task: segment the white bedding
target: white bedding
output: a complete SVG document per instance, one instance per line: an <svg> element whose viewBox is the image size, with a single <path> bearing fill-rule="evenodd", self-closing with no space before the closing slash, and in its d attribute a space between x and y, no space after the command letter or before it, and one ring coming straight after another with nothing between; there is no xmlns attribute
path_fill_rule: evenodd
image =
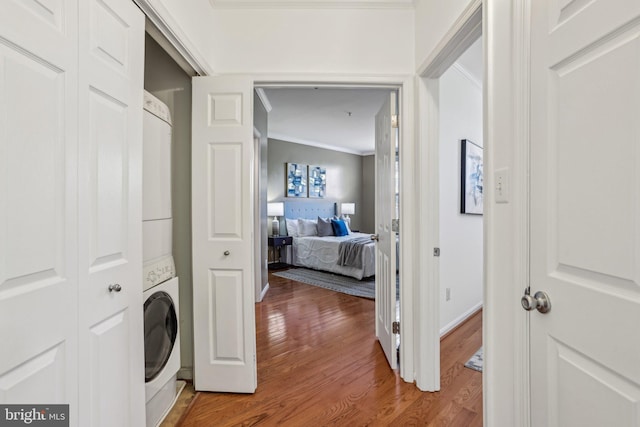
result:
<svg viewBox="0 0 640 427"><path fill-rule="evenodd" d="M335 236L317 237L319 236L299 237L294 237L292 247L293 265L332 272L360 279L371 276L375 274L375 243L367 244L363 251L362 269L348 266L342 266L338 265L338 248L341 241L348 240L353 238L370 236L370 234L352 232L351 234L339 237Z"/></svg>

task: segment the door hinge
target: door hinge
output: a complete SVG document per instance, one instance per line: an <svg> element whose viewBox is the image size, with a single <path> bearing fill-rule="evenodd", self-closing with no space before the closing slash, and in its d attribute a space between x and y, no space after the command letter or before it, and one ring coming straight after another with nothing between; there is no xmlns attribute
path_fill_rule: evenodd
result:
<svg viewBox="0 0 640 427"><path fill-rule="evenodd" d="M400 220L398 219L392 219L392 225L391 223L392 229L392 231L398 233L400 232Z"/></svg>
<svg viewBox="0 0 640 427"><path fill-rule="evenodd" d="M400 334L400 322L396 321L392 323L392 333L395 334Z"/></svg>
<svg viewBox="0 0 640 427"><path fill-rule="evenodd" d="M399 127L398 122L399 117L398 116L397 114L391 116L391 127L396 129Z"/></svg>
<svg viewBox="0 0 640 427"><path fill-rule="evenodd" d="M433 256L435 257L439 257L440 255L440 248L436 247L433 250Z"/></svg>

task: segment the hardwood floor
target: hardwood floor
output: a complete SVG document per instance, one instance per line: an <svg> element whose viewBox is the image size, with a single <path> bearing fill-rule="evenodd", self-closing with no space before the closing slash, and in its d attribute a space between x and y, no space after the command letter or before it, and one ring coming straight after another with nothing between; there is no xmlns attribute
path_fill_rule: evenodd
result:
<svg viewBox="0 0 640 427"><path fill-rule="evenodd" d="M322 426L326 425L349 426L482 426L482 374L462 366L481 345L481 312L475 315L443 340L441 344L441 391L437 393L420 392L414 384L406 383L390 368L375 338L373 301L341 294L270 275L270 289L262 302L256 305L258 376L258 388L255 394L199 393L183 418L180 426Z"/></svg>

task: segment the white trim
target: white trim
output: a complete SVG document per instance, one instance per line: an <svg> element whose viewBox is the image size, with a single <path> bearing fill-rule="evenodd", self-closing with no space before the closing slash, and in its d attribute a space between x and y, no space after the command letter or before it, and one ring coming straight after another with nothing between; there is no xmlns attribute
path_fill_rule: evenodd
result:
<svg viewBox="0 0 640 427"><path fill-rule="evenodd" d="M415 0L344 0L340 1L334 0L232 0L209 0L212 7L216 9L415 9Z"/></svg>
<svg viewBox="0 0 640 427"><path fill-rule="evenodd" d="M264 288L261 293L260 292L259 299L255 302L262 302L262 301L264 298L270 287L269 283L267 282L266 286Z"/></svg>
<svg viewBox="0 0 640 427"><path fill-rule="evenodd" d="M423 243L421 247L417 248L419 257L415 267L417 277L421 278L422 285L419 290L417 301L422 310L417 312L419 328L415 339L420 357L416 363L416 384L423 391L438 391L440 387L440 337L439 333L440 315L439 258L433 256L433 248L439 247L439 118L439 79L427 79L419 78L418 96L420 116L426 119L419 121L417 152L416 156L418 179L424 186L418 194L418 215L424 219L416 229L418 233L418 240Z"/></svg>
<svg viewBox="0 0 640 427"><path fill-rule="evenodd" d="M460 74L468 80L475 86L479 89L482 89L482 82L480 81L476 78L464 67L457 62L456 62L450 67L453 69L460 73Z"/></svg>
<svg viewBox="0 0 640 427"><path fill-rule="evenodd" d="M255 90L264 107L267 112L267 113L271 112L273 108L270 102L266 93L263 88L255 88Z"/></svg>
<svg viewBox="0 0 640 427"><path fill-rule="evenodd" d="M436 391L440 389L440 295L439 258L433 256L433 248L439 247L439 78L460 56L470 46L482 35L483 11L482 0L472 0L438 44L431 54L418 70L418 110L424 119L418 122L417 164L416 169L419 181L427 187L417 193L419 201L419 216L423 219L422 226L417 228L418 240L424 244L417 248L419 259L416 266L416 275L421 278L422 285L416 298L421 309L417 314L416 324L420 326L416 332L415 343L419 356L416 362L416 384L421 390Z"/></svg>
<svg viewBox="0 0 640 427"><path fill-rule="evenodd" d="M261 152L260 148L262 135L256 126L254 120L253 130L254 146L253 169L253 185L252 183L254 206L254 228L253 232L254 244L254 272L255 302L262 302L262 278L263 258L263 250L267 248L262 248L262 228L261 205L260 183L261 171ZM255 110L252 107L252 112Z"/></svg>
<svg viewBox="0 0 640 427"><path fill-rule="evenodd" d="M151 0L133 0L136 5L141 9L148 19L177 51L192 68L200 75L209 75L213 74L213 70L196 46L187 36L168 11L160 2Z"/></svg>
<svg viewBox="0 0 640 427"><path fill-rule="evenodd" d="M486 186L485 199L485 261L483 335L485 354L483 379L484 425L508 425L516 427L528 427L530 422L529 381L528 314L521 309L518 302L528 281L528 216L529 180L528 176L529 150L529 45L530 0L517 0L509 2L498 0L485 0L483 11L485 65L484 88L485 123L484 130L485 177L491 179L495 170L506 167L510 168L511 183L514 190L509 203L496 205L494 191L491 185Z"/></svg>
<svg viewBox="0 0 640 427"><path fill-rule="evenodd" d="M440 335L441 337L460 325L483 308L483 303L479 302L452 321L440 329Z"/></svg>
<svg viewBox="0 0 640 427"><path fill-rule="evenodd" d="M482 33L482 0L472 0L449 30L434 49L430 56L418 68L417 74L422 77L437 78L441 76L453 63L466 50L479 38Z"/></svg>
<svg viewBox="0 0 640 427"><path fill-rule="evenodd" d="M416 170L414 100L414 77L410 75L352 75L330 74L253 74L254 87L280 88L285 87L368 87L398 89L400 112L400 193L405 194L417 194L415 174ZM420 306L414 296L418 288L419 281L415 279L415 268L417 261L414 254L421 245L413 232L401 233L400 244L400 308L403 337L400 341L400 377L408 383L416 380L415 364L420 355L415 350L415 335L414 330L419 320L418 313L426 309ZM400 197L400 222L407 225L404 230L415 230L419 223L419 217L416 213L414 197Z"/></svg>
<svg viewBox="0 0 640 427"><path fill-rule="evenodd" d="M531 80L530 74L531 66L531 54L530 50L531 38L531 0L518 0L513 2L514 12L514 69L515 119L513 124L516 134L514 141L518 141L514 148L517 177L513 183L518 194L523 196L515 200L514 215L516 222L515 242L516 251L514 256L515 262L514 266L516 279L514 289L515 293L521 292L529 282L530 215L530 132ZM530 384L530 344L529 312L517 312L514 320L516 335L514 357L516 395L515 400L515 416L522 427L530 426L531 415Z"/></svg>
<svg viewBox="0 0 640 427"><path fill-rule="evenodd" d="M299 138L275 132L269 132L269 138L298 144L331 150L341 152L358 155L365 155L364 153L357 150L352 149L348 147L340 147Z"/></svg>

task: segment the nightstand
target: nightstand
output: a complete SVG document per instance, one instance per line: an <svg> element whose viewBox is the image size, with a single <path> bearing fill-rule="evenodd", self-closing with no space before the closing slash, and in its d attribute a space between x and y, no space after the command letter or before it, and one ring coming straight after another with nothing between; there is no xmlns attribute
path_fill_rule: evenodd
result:
<svg viewBox="0 0 640 427"><path fill-rule="evenodd" d="M273 254L273 258L271 258L275 261L268 264L268 270L274 270L281 269L289 267L289 264L281 262L281 248L287 246L292 245L292 236L268 236L268 245ZM277 251L277 262L276 259L276 249Z"/></svg>

